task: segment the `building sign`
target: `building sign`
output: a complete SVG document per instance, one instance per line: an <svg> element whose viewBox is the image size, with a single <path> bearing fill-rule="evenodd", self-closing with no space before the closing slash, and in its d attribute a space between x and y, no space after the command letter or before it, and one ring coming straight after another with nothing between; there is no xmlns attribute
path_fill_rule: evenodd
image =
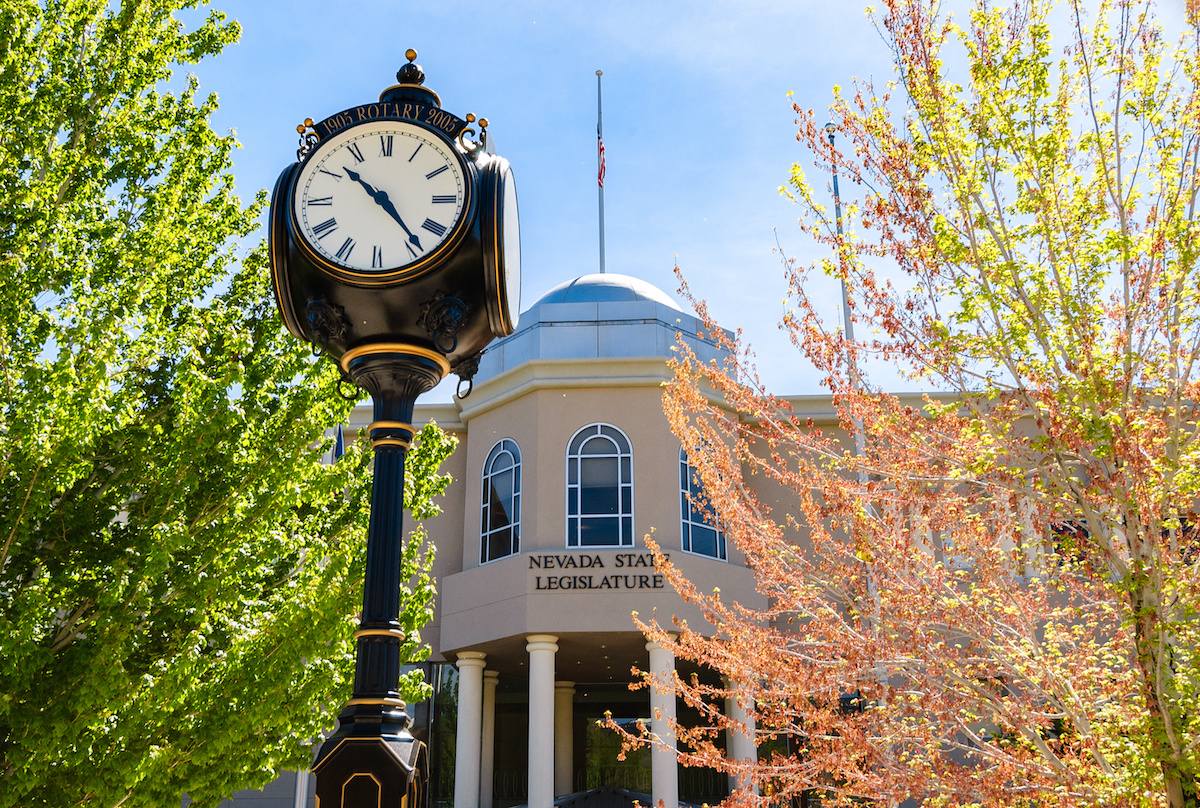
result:
<svg viewBox="0 0 1200 808"><path fill-rule="evenodd" d="M666 588L664 576L655 570L652 553L612 553L596 554L576 553L544 554L530 554L528 561L530 573L530 590L535 592L558 591L580 591L661 590Z"/></svg>

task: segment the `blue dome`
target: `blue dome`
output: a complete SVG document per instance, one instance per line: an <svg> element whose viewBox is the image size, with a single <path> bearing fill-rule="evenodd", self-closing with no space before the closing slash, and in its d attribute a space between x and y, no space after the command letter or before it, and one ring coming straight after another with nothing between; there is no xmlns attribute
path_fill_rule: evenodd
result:
<svg viewBox="0 0 1200 808"><path fill-rule="evenodd" d="M535 308L543 304L574 303L626 302L643 301L657 303L678 311L684 311L673 298L648 282L626 275L614 273L596 273L582 276L556 286L540 298L531 308Z"/></svg>

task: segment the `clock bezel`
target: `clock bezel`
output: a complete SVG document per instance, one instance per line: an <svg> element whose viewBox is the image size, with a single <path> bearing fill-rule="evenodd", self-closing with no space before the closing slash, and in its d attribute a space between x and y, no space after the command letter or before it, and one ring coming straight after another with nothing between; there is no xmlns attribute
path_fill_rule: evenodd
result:
<svg viewBox="0 0 1200 808"><path fill-rule="evenodd" d="M297 165L287 189L287 224L291 237L306 260L321 271L358 286L384 286L415 280L442 265L453 253L473 226L477 212L477 169L453 140L446 138L440 130L416 120L375 118L346 128L325 139ZM419 129L428 139L438 141L456 159L462 176L464 201L460 215L450 228L450 232L436 248L413 262L386 269L367 271L339 264L329 259L309 243L307 232L299 223L297 192L306 167L327 149L331 143L338 142L333 148L340 148L341 142L356 139L357 132L403 128Z"/></svg>
<svg viewBox="0 0 1200 808"><path fill-rule="evenodd" d="M304 330L296 317L291 300L291 286L286 256L289 239L289 217L286 212L292 206L284 201L284 195L288 194L301 163L292 163L282 172L276 182L269 211L268 257L273 281L272 287L285 327L295 337L305 340Z"/></svg>

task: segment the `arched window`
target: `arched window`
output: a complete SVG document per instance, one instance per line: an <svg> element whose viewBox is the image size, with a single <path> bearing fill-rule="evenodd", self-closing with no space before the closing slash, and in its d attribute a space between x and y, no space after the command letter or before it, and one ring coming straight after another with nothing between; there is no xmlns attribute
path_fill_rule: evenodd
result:
<svg viewBox="0 0 1200 808"><path fill-rule="evenodd" d="M706 494L693 466L689 462L686 452L681 448L679 454L681 500L681 519L682 547L684 551L726 560L726 537L717 525Z"/></svg>
<svg viewBox="0 0 1200 808"><path fill-rule="evenodd" d="M480 564L518 553L520 549L521 458L518 445L512 439L503 439L492 448L483 466L481 525L481 545Z"/></svg>
<svg viewBox="0 0 1200 808"><path fill-rule="evenodd" d="M613 426L594 423L576 432L568 445L567 462L567 547L633 546L633 482L631 445L625 434Z"/></svg>

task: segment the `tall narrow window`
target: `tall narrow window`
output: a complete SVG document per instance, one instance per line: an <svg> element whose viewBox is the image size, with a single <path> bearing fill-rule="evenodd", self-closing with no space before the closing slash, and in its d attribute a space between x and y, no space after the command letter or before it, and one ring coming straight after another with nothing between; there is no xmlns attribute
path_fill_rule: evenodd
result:
<svg viewBox="0 0 1200 808"><path fill-rule="evenodd" d="M681 500L681 515L682 549L689 552L726 560L726 542L724 534L718 527L710 504L694 468L690 463L685 451L681 448L679 454Z"/></svg>
<svg viewBox="0 0 1200 808"><path fill-rule="evenodd" d="M633 546L633 489L632 454L629 440L618 428L604 424L592 424L578 431L569 442L567 458L567 543L568 547Z"/></svg>
<svg viewBox="0 0 1200 808"><path fill-rule="evenodd" d="M521 461L519 447L513 440L503 439L493 447L484 464L482 486L481 548L480 563L485 563L520 552L520 535Z"/></svg>

